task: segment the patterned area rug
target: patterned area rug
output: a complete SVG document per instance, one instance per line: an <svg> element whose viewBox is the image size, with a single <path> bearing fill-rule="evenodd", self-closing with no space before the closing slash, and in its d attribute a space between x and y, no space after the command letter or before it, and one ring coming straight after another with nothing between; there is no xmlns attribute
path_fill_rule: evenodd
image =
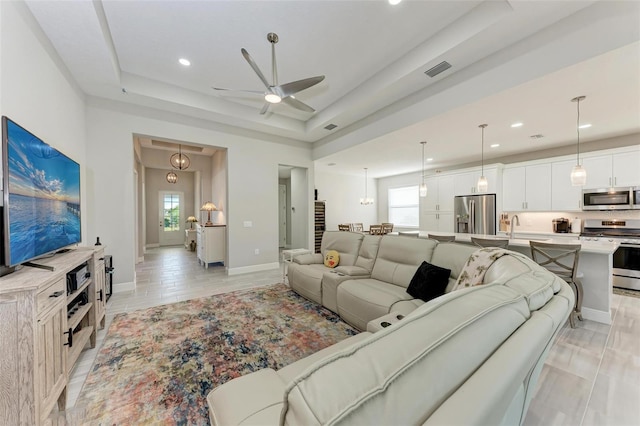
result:
<svg viewBox="0 0 640 426"><path fill-rule="evenodd" d="M86 423L106 425L156 424L207 425L209 421L206 395L215 387L233 378L267 367L279 369L295 361L357 333L336 315L322 307L301 297L282 284L241 291L166 305L115 316L76 404L77 408L85 407Z"/></svg>

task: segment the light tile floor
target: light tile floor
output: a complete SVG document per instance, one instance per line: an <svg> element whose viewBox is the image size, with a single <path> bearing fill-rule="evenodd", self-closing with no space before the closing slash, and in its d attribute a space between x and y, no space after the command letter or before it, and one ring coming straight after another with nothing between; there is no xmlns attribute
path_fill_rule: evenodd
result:
<svg viewBox="0 0 640 426"><path fill-rule="evenodd" d="M587 320L579 322L576 329L569 328L567 324L561 331L550 352L525 421L525 426L544 425L625 426L640 425L640 298L613 295L613 324L610 326ZM232 276L228 276L223 267L210 267L206 269L198 265L195 254L181 247L151 249L145 256L145 261L136 267L136 290L114 294L108 303L105 329L98 331L96 348L84 350L72 372L67 393L67 406L73 407L97 353L102 344L108 328L116 314L194 298L282 282L282 269Z"/></svg>

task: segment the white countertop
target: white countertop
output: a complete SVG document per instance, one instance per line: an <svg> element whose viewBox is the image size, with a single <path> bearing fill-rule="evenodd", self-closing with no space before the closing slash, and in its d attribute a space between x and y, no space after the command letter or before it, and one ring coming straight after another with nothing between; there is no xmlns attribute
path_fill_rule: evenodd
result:
<svg viewBox="0 0 640 426"><path fill-rule="evenodd" d="M540 235L541 238L531 238L531 239L545 242L563 244L571 243L574 241L568 236L575 235L575 243L580 243L578 234L559 234L540 232L526 231L528 232L515 233L516 237L524 235ZM618 242L598 241L583 241L581 244L581 251L587 253L607 254L608 255L613 254L620 244ZM515 247L528 247L530 239L522 238L509 239L509 245ZM471 242L471 234L467 234L455 233L456 242ZM423 238L427 238L428 234L437 235L453 235L450 233L440 232L419 231L419 237ZM474 234L475 237L488 239L495 238L502 238L506 237L506 233L501 233L501 235L490 235ZM561 235L564 237L557 237Z"/></svg>

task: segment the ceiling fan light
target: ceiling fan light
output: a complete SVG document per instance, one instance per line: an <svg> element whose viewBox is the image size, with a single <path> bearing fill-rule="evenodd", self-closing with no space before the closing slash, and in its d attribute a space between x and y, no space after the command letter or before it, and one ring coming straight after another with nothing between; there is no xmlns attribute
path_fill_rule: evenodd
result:
<svg viewBox="0 0 640 426"><path fill-rule="evenodd" d="M587 176L586 171L582 166L578 164L572 168L570 176L572 186L583 186L586 184L586 180Z"/></svg>
<svg viewBox="0 0 640 426"><path fill-rule="evenodd" d="M485 176L483 174L478 180L477 184L477 188L478 192L486 192L488 189L488 182Z"/></svg>
<svg viewBox="0 0 640 426"><path fill-rule="evenodd" d="M272 93L267 93L265 96L264 100L270 103L275 104L276 104L281 102L282 98L276 94Z"/></svg>

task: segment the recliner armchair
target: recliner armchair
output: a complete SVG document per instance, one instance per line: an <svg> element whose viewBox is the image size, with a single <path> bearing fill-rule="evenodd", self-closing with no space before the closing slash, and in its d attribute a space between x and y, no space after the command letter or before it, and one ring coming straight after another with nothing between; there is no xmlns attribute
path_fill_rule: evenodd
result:
<svg viewBox="0 0 640 426"><path fill-rule="evenodd" d="M320 304L322 304L322 277L324 273L333 270L324 265L324 257L329 250L335 250L340 254L339 266L354 266L356 262L364 236L364 234L351 232L337 231L325 231L321 243L321 253L308 254L304 255L296 256L288 267L289 284L295 291L308 299Z"/></svg>

